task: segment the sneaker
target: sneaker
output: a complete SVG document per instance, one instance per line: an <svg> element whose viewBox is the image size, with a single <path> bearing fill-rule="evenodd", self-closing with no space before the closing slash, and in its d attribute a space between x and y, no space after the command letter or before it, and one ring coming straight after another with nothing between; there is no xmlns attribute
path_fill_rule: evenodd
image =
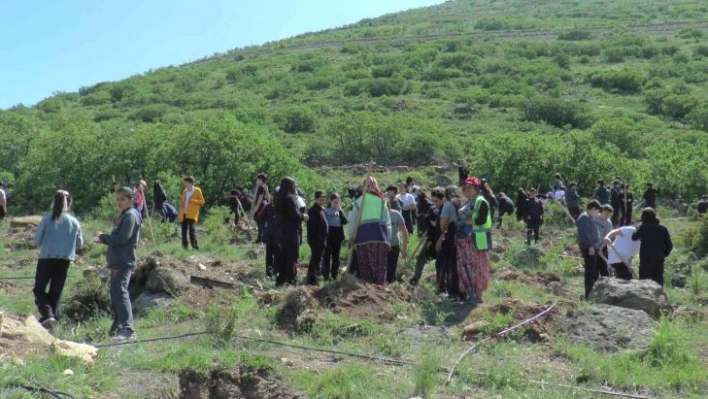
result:
<svg viewBox="0 0 708 399"><path fill-rule="evenodd" d="M46 319L45 319L39 323L44 327L44 328L48 330L52 330L55 325L56 325L57 321L54 317L50 317Z"/></svg>
<svg viewBox="0 0 708 399"><path fill-rule="evenodd" d="M135 332L129 329L124 329L112 338L115 341L134 341L136 338Z"/></svg>

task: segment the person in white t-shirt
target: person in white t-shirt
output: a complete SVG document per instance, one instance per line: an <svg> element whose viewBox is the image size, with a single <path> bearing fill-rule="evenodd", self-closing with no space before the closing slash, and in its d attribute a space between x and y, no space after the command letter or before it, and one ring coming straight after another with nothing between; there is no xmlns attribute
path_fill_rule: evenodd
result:
<svg viewBox="0 0 708 399"><path fill-rule="evenodd" d="M402 206L402 215L404 219L406 228L409 234L413 234L414 213L417 207L416 198L411 192L411 187L401 183L399 186L400 195L399 196L399 200Z"/></svg>
<svg viewBox="0 0 708 399"><path fill-rule="evenodd" d="M554 200L563 202L565 198L565 191L566 189L563 185L560 189L555 191L553 195L553 198Z"/></svg>
<svg viewBox="0 0 708 399"><path fill-rule="evenodd" d="M628 280L632 279L633 270L631 267L632 263L632 259L636 256L639 251L641 241L632 241L632 234L636 232L636 228L632 226L625 226L613 230L608 233L604 240L608 248L608 263L613 267L618 278ZM629 268L624 262L626 261L629 265Z"/></svg>

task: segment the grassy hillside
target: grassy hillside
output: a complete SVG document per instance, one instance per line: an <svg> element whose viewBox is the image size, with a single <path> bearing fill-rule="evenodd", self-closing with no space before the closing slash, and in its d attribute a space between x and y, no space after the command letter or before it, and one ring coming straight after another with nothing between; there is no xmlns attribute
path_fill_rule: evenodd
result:
<svg viewBox="0 0 708 399"><path fill-rule="evenodd" d="M309 170L308 166L362 162L426 165L441 160L466 160L475 173L488 177L494 186L507 189L532 184L545 186L554 171L579 182L582 191L590 190L598 177L609 179L617 174L638 187L651 180L669 196L681 195L691 200L708 190L708 174L702 160L708 158L708 96L702 88L708 80L708 46L704 43L708 6L691 0L679 0L666 4L646 0L590 1L457 0L436 6L368 19L349 26L217 55L183 66L162 68L118 82L101 82L73 93L59 93L28 109L22 106L0 113L1 158L0 177L14 184L17 201L29 207L43 203L46 193L60 184L77 193L79 203L95 204L114 177L125 182L141 176L171 178L184 173L194 174L204 185L210 200L220 196L220 191L235 184L250 184L254 172L266 170L275 177L294 173L307 188L327 184Z"/></svg>

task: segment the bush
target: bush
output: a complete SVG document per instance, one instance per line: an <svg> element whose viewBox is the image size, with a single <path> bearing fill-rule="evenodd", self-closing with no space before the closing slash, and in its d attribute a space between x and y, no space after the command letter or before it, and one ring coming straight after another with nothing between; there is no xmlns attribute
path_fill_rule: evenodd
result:
<svg viewBox="0 0 708 399"><path fill-rule="evenodd" d="M700 223L686 230L682 236L682 239L686 247L700 258L705 257L708 253L708 216L704 216L700 217Z"/></svg>
<svg viewBox="0 0 708 399"><path fill-rule="evenodd" d="M557 40L573 41L577 41L588 40L592 39L592 33L593 32L579 29L575 29L570 31L560 33Z"/></svg>
<svg viewBox="0 0 708 399"><path fill-rule="evenodd" d="M303 132L307 133L315 131L317 127L317 118L315 114L311 109L302 107L294 107L287 109L280 114L276 118L279 123L282 130L288 133L294 133Z"/></svg>
<svg viewBox="0 0 708 399"><path fill-rule="evenodd" d="M404 94L410 92L410 87L406 81L406 80L400 77L393 78L384 78L372 79L367 83L369 95L372 97L380 97L387 94L388 96Z"/></svg>
<svg viewBox="0 0 708 399"><path fill-rule="evenodd" d="M388 78L392 77L396 73L401 72L402 65L398 64L387 64L373 67L371 74L373 78Z"/></svg>
<svg viewBox="0 0 708 399"><path fill-rule="evenodd" d="M138 120L146 123L150 123L159 121L161 117L170 111L170 106L166 104L153 104L142 107L129 116L129 119L134 120Z"/></svg>
<svg viewBox="0 0 708 399"><path fill-rule="evenodd" d="M698 39L703 38L704 34L702 30L698 28L685 28L680 30L677 34L678 39L679 38L688 39Z"/></svg>
<svg viewBox="0 0 708 399"><path fill-rule="evenodd" d="M524 104L523 109L524 119L537 122L545 122L558 128L562 128L568 125L575 128L586 128L591 124L591 120L586 114L586 112L578 103L564 99L555 98L544 96L537 96L530 99Z"/></svg>
<svg viewBox="0 0 708 399"><path fill-rule="evenodd" d="M614 70L599 72L592 75L590 79L590 82L593 87L600 87L607 91L618 91L626 93L639 93L642 91L642 87L646 80L646 78L636 71L624 69L620 71Z"/></svg>
<svg viewBox="0 0 708 399"><path fill-rule="evenodd" d="M694 56L699 57L708 57L708 45L702 44L694 48Z"/></svg>

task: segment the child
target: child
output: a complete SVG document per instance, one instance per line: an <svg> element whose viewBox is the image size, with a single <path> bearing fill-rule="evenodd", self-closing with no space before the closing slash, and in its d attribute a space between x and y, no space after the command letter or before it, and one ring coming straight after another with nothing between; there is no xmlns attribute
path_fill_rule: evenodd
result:
<svg viewBox="0 0 708 399"><path fill-rule="evenodd" d="M577 218L576 223L578 231L578 244L584 260L585 278L585 299L587 300L594 284L598 277L597 262L597 254L601 246L601 239L596 226L593 221L599 214L602 209L601 204L596 200L591 200L588 204L585 211Z"/></svg>

